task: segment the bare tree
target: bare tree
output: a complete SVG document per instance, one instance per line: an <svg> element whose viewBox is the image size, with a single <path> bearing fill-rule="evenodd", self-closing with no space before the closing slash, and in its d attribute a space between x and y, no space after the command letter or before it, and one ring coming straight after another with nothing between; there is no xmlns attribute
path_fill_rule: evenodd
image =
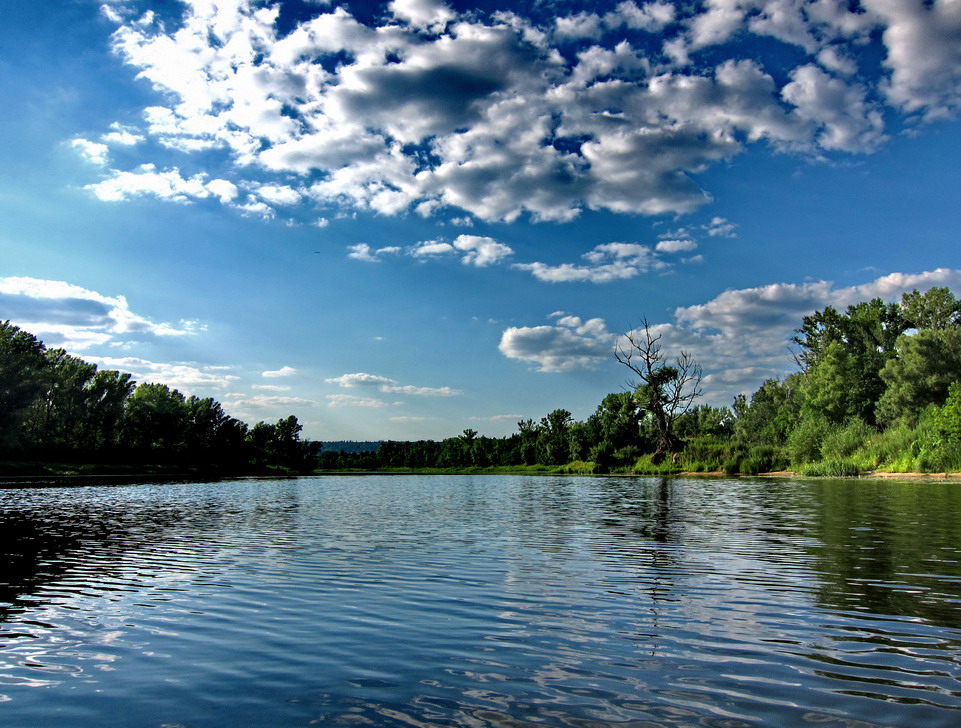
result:
<svg viewBox="0 0 961 728"><path fill-rule="evenodd" d="M628 383L632 387L637 404L651 414L658 431L658 442L651 462L657 463L663 460L665 455L680 452L681 442L673 433L674 422L682 415L689 410L695 400L702 395L701 384L703 378L701 368L688 352L681 352L672 366L665 363L660 341L661 335L652 333L649 321L645 317L642 321L643 328L628 332L616 341L614 351L615 358L637 375L639 381Z"/></svg>

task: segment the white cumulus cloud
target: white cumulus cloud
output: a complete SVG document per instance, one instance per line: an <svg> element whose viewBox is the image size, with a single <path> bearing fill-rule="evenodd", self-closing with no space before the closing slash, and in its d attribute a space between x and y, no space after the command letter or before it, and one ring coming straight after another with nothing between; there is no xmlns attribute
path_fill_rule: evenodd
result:
<svg viewBox="0 0 961 728"><path fill-rule="evenodd" d="M109 296L67 282L25 277L0 277L0 306L4 311L4 317L43 340L47 345L79 350L102 344L121 345L130 337L142 335L161 336L183 336L197 331L202 327L195 322L182 321L177 325L154 322L132 311L124 296Z"/></svg>
<svg viewBox="0 0 961 728"><path fill-rule="evenodd" d="M605 322L598 318L585 321L575 316L563 315L557 321L557 325L546 325L530 327L510 327L502 333L499 349L504 356L536 365L538 372L559 372L596 367L603 359L612 355L615 336L607 330Z"/></svg>
<svg viewBox="0 0 961 728"><path fill-rule="evenodd" d="M266 378L278 378L292 376L298 372L295 368L288 366L284 366L277 370L271 370L262 372L262 376Z"/></svg>
<svg viewBox="0 0 961 728"><path fill-rule="evenodd" d="M649 247L634 243L613 242L599 245L582 256L587 262L583 264L566 263L551 265L539 262L514 264L513 268L530 272L538 280L551 283L574 282L606 283L633 278L654 269L660 270L667 266Z"/></svg>
<svg viewBox="0 0 961 728"><path fill-rule="evenodd" d="M177 202L214 197L244 212L268 215L272 206L308 205L350 207L393 216L414 210L426 216L451 207L483 220L570 220L589 208L632 214L689 213L711 199L697 180L703 171L760 143L788 153L822 156L871 153L887 140L885 117L954 118L961 107L961 6L953 0L864 0L853 5L832 0L706 0L702 3L623 2L559 17L533 8L506 12L460 11L438 0L394 0L375 18L363 19L344 6L315 4L313 13L282 23L279 6L244 0L184 0L179 21L139 10L136 2L107 6L105 16L118 25L112 37L115 53L158 94L143 110L143 129L113 125L98 138L141 154L141 165L111 171L87 188L101 199L119 201L146 194ZM245 203L211 189L189 161L216 150L227 163L215 175L259 197ZM77 138L73 145L90 160L106 165L106 145ZM165 166L155 154L158 145L187 155L181 167ZM481 249L471 249L464 258L473 265L488 265ZM774 44L757 45L760 37L792 46L792 57Z"/></svg>

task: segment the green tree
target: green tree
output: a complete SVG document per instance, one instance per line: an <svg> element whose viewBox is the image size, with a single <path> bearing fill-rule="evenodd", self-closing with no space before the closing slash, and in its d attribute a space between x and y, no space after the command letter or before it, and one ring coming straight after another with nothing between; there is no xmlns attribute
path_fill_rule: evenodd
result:
<svg viewBox="0 0 961 728"><path fill-rule="evenodd" d="M633 445L640 445L640 426L643 415L643 411L635 400L632 392L609 393L598 406L594 413L588 417L587 424L591 430L595 444L606 440L614 450Z"/></svg>
<svg viewBox="0 0 961 728"><path fill-rule="evenodd" d="M88 423L88 388L96 375L97 367L67 353L62 348L46 351L47 364L42 375L45 391L35 400L24 425L28 436L33 445L48 454L63 453L80 449Z"/></svg>
<svg viewBox="0 0 961 728"><path fill-rule="evenodd" d="M569 442L568 446L569 456L571 460L587 460L590 456L590 449L595 442L594 431L589 424L582 422L573 422L570 426L568 432L568 438Z"/></svg>
<svg viewBox="0 0 961 728"><path fill-rule="evenodd" d="M875 354L888 354L892 352L898 337L909 327L899 304L885 303L880 297L850 306L843 315L831 306L804 317L802 327L796 330L796 336L792 339L801 349L796 358L804 371L816 364L826 352L830 344L837 344L849 353L862 355Z"/></svg>
<svg viewBox="0 0 961 728"><path fill-rule="evenodd" d="M138 385L128 401L122 425L122 443L140 457L148 457L164 462L178 461L185 448L189 412L184 395L164 384L149 383Z"/></svg>
<svg viewBox="0 0 961 728"><path fill-rule="evenodd" d="M184 440L187 457L190 461L200 464L219 464L237 467L245 456L246 425L225 413L220 403L211 398L200 398L191 395L185 402L186 411Z"/></svg>
<svg viewBox="0 0 961 728"><path fill-rule="evenodd" d="M692 408L677 420L676 433L679 437L688 438L703 436L729 437L733 434L735 421L733 412L729 408L706 405L699 405Z"/></svg>
<svg viewBox="0 0 961 728"><path fill-rule="evenodd" d="M947 287L933 287L923 294L916 289L902 296L901 307L908 327L920 330L943 330L961 325L961 303Z"/></svg>
<svg viewBox="0 0 961 728"><path fill-rule="evenodd" d="M550 465L563 464L570 460L570 438L569 433L572 422L572 414L566 409L556 409L541 419L537 440L537 463Z"/></svg>
<svg viewBox="0 0 961 728"><path fill-rule="evenodd" d="M126 403L133 391L135 385L130 374L111 370L98 370L87 386L86 397L87 414L83 431L80 435L78 443L81 450L103 452L109 451L119 444L120 429Z"/></svg>
<svg viewBox="0 0 961 728"><path fill-rule="evenodd" d="M309 472L317 466L317 460L321 447L320 443L301 440L299 436L303 428L295 416L290 416L273 423L259 422L249 430L248 441L255 450L255 457L260 466L279 466L300 472Z"/></svg>
<svg viewBox="0 0 961 728"><path fill-rule="evenodd" d="M787 441L788 436L797 423L800 412L800 403L799 386L803 378L801 374L793 374L782 381L775 379L769 379L752 395L749 402L742 395L736 400L734 409L736 418L734 428L735 436L746 443L782 445Z"/></svg>
<svg viewBox="0 0 961 728"><path fill-rule="evenodd" d="M803 324L794 340L801 349L797 359L806 375L802 389L805 411L827 417L830 422L839 423L850 417L857 417L869 423L874 423L877 404L887 386L880 376L881 370L894 355L898 338L908 327L900 305L876 299L849 306L843 315L831 306L803 318Z"/></svg>
<svg viewBox="0 0 961 728"><path fill-rule="evenodd" d="M945 403L938 413L937 418L937 428L942 437L954 443L961 443L961 381L955 381L950 385Z"/></svg>
<svg viewBox="0 0 961 728"><path fill-rule="evenodd" d="M887 387L877 406L877 418L887 425L900 420L912 426L916 424L921 413L929 404L941 405L947 398L950 385L961 378L961 327L953 327L945 329L923 329L912 335L904 335L898 340L897 357L889 360L879 374Z"/></svg>
<svg viewBox="0 0 961 728"><path fill-rule="evenodd" d="M8 320L0 323L0 449L12 449L25 445L24 439L23 422L30 408L45 389L44 373L49 361L44 357L45 347L37 338L13 325Z"/></svg>
<svg viewBox="0 0 961 728"><path fill-rule="evenodd" d="M517 451L520 462L524 464L531 465L537 463L537 445L539 429L532 419L518 421L518 438Z"/></svg>

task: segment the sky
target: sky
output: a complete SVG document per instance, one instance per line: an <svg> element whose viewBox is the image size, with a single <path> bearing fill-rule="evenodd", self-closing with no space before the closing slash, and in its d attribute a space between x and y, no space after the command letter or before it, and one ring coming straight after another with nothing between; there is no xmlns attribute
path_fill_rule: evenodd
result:
<svg viewBox="0 0 961 728"><path fill-rule="evenodd" d="M481 2L289 0L63 0L41 3L0 0L0 317L96 365L221 402L228 413L251 424L296 414L309 438L321 440L440 439L468 429L499 437L560 407L585 420L606 394L630 387L630 373L612 355L617 337L647 319L669 357L688 351L704 370L702 403L722 406L795 368L789 340L805 314L943 285L961 296L961 0L674 0Z"/></svg>

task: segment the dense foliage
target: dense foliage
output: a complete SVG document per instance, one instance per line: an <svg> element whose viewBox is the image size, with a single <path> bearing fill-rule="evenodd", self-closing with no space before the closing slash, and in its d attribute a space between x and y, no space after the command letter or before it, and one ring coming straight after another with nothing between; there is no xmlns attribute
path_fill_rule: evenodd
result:
<svg viewBox="0 0 961 728"><path fill-rule="evenodd" d="M846 475L872 470L911 471L961 471L961 304L947 287L906 293L898 304L875 299L850 306L843 312L829 306L804 318L795 335L797 371L782 380L768 379L752 396L737 396L731 408L692 405L700 386L700 370L685 354L672 367L661 360L658 340L646 325L616 354L639 378L633 391L609 394L584 422L574 421L569 411L557 409L538 421L519 421L517 433L505 438L480 437L472 430L440 442L385 442L377 452L343 453L332 449L320 455L323 468L460 468L514 467L550 468L578 472L641 472L716 471L754 473L791 468L807 474Z"/></svg>
<svg viewBox="0 0 961 728"><path fill-rule="evenodd" d="M60 349L47 349L38 339L7 322L0 323L0 460L60 462L71 463L176 467L223 472L258 472L274 470L309 471L314 469L319 445L299 439L302 427L292 415L273 424L261 422L251 427L225 413L220 403L210 398L187 397L163 384L136 384L129 374L101 369Z"/></svg>

